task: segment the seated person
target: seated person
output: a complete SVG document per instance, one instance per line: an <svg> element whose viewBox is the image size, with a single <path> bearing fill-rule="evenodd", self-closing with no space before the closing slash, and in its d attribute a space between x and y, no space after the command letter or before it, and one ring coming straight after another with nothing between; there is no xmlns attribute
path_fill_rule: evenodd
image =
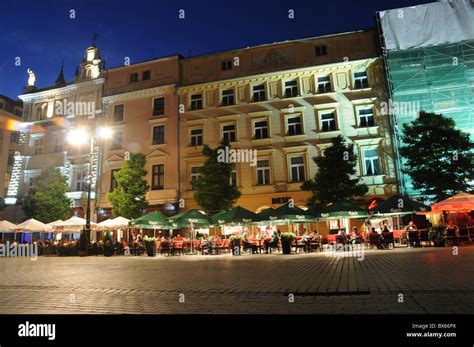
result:
<svg viewBox="0 0 474 347"><path fill-rule="evenodd" d="M451 239L453 239L456 245L459 237L459 227L455 224L453 220L449 220L447 225L445 229L445 236L447 236Z"/></svg>
<svg viewBox="0 0 474 347"><path fill-rule="evenodd" d="M253 244L255 243L250 242L248 238L247 233L244 233L242 239L243 250L250 249L252 250L252 254L256 254L258 249L257 245Z"/></svg>
<svg viewBox="0 0 474 347"><path fill-rule="evenodd" d="M179 234L175 237L175 241L182 241L185 239Z"/></svg>
<svg viewBox="0 0 474 347"><path fill-rule="evenodd" d="M277 233L275 231L271 240L265 240L264 243L265 249L267 254L270 247L278 247L279 237Z"/></svg>
<svg viewBox="0 0 474 347"><path fill-rule="evenodd" d="M362 243L362 236L357 227L353 227L350 237L350 240L352 244L355 244Z"/></svg>

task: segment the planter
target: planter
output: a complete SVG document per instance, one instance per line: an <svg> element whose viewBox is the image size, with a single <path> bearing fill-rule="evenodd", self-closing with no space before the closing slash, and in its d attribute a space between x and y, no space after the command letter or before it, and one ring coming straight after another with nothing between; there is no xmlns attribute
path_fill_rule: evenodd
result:
<svg viewBox="0 0 474 347"><path fill-rule="evenodd" d="M156 243L155 241L149 242L151 241L145 241L145 246L147 254L147 256L153 257L156 256Z"/></svg>
<svg viewBox="0 0 474 347"><path fill-rule="evenodd" d="M287 241L282 239L282 253L285 254L291 254L291 241L289 240Z"/></svg>
<svg viewBox="0 0 474 347"><path fill-rule="evenodd" d="M80 250L79 249L78 254L80 257L84 257L88 256L88 251L86 250Z"/></svg>

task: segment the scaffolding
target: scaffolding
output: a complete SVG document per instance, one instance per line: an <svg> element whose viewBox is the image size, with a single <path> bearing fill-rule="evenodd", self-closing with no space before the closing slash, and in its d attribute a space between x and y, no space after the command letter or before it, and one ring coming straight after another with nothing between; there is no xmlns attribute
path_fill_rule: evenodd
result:
<svg viewBox="0 0 474 347"><path fill-rule="evenodd" d="M420 111L442 114L454 120L457 128L470 134L470 138L474 140L474 40L436 46L432 46L403 50L384 51L384 55L392 103L395 105L391 113L396 147L402 146L403 124L411 122ZM418 195L412 186L408 177L402 173L403 161L399 157L397 169L402 193L413 195Z"/></svg>

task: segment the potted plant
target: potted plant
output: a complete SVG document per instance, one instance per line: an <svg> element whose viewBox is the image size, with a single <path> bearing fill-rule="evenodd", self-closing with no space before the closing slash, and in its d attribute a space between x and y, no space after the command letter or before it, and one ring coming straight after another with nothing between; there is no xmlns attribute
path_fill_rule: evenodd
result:
<svg viewBox="0 0 474 347"><path fill-rule="evenodd" d="M146 235L145 236L143 239L147 253L148 256L152 257L156 256L156 238L154 237L150 237Z"/></svg>
<svg viewBox="0 0 474 347"><path fill-rule="evenodd" d="M296 235L294 233L288 232L286 232L281 234L282 252L284 254L291 254L291 246L292 242L296 239Z"/></svg>
<svg viewBox="0 0 474 347"><path fill-rule="evenodd" d="M230 247L231 245L231 250L232 254L236 256L241 254L241 236L235 235L231 235L229 239Z"/></svg>
<svg viewBox="0 0 474 347"><path fill-rule="evenodd" d="M440 225L432 227L429 233L429 238L433 243L435 247L444 247L445 245L445 229L443 226Z"/></svg>
<svg viewBox="0 0 474 347"><path fill-rule="evenodd" d="M108 257L113 255L114 250L114 246L112 236L110 232L111 231L106 231L104 235L103 242L103 248L104 256Z"/></svg>

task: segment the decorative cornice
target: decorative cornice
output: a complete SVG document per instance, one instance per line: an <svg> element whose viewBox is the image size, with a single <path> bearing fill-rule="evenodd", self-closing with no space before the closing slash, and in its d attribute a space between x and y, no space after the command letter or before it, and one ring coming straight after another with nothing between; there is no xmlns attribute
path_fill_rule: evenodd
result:
<svg viewBox="0 0 474 347"><path fill-rule="evenodd" d="M154 96L165 95L170 90L174 90L175 86L174 84L170 84L172 85L167 85L150 88L137 90L133 91L116 94L102 97L103 104L108 104L120 100L120 101L129 99L145 97L150 96Z"/></svg>

